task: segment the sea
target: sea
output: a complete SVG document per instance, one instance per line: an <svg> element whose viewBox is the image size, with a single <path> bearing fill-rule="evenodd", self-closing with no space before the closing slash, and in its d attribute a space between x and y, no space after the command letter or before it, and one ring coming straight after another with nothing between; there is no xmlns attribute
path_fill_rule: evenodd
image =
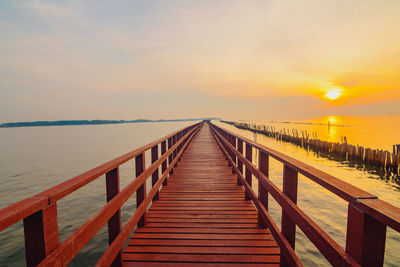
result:
<svg viewBox="0 0 400 267"><path fill-rule="evenodd" d="M5 128L0 128L0 209L49 188L123 154L164 136L171 132L192 124L194 122L152 122L124 124ZM320 140L339 141L345 135L349 143L391 151L393 144L400 144L400 116L353 117L339 116L326 116L307 120L279 121L268 119L249 122L270 126L276 129L294 129L316 133ZM365 190L400 208L400 184L398 176L351 165L347 162L326 158L297 146L260 135L217 121L213 121L216 125L235 132L311 165ZM307 178L299 175L298 204L301 209L342 246L345 247L347 203ZM106 203L105 192L105 180L103 176L57 202L58 208L58 222L61 242L68 237ZM0 232L0 266L25 266L24 243L22 221ZM94 266L108 246L106 225L99 232L72 261L69 266ZM296 252L305 265L329 266L329 264L302 232L297 227L296 242ZM400 234L388 228L385 256L385 266L398 266L400 262ZM129 161L120 167L121 189L134 179L134 163ZM278 187L282 188L282 164L270 158L270 178ZM122 224L126 223L135 210L136 201L134 196L122 207ZM270 196L269 201L269 213L280 226L281 208ZM253 177L253 187L257 193L257 182Z"/></svg>

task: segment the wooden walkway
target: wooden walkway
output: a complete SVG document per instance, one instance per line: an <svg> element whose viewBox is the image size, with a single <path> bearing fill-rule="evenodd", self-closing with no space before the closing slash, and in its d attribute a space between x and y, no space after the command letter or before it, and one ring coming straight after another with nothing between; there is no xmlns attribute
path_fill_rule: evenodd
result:
<svg viewBox="0 0 400 267"><path fill-rule="evenodd" d="M147 214L145 227L137 228L122 255L124 266L174 266L178 265L237 266L241 263L246 266L265 264L278 267L280 258L280 249L267 228L263 228L258 225L257 212L251 201L246 201L244 197L244 190L242 186L237 186L237 180L214 139L208 124L205 124L194 138L168 180L168 185L162 188L159 195L159 200L154 201Z"/></svg>

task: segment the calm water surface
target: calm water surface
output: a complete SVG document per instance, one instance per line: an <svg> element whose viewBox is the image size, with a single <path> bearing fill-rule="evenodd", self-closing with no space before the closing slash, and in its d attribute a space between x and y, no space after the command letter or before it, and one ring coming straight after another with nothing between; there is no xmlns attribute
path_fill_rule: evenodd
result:
<svg viewBox="0 0 400 267"><path fill-rule="evenodd" d="M292 129L296 129L301 137L301 131L307 131L312 138L312 132L317 134L318 139L334 142L341 142L341 137L346 136L348 143L355 145L360 145L365 147L369 147L373 149L380 149L392 151L393 144L400 144L400 115L392 115L390 116L326 116L314 118L306 120L296 121L278 121L264 120L248 121L254 123L261 124L273 127L277 130L285 129L291 131Z"/></svg>
<svg viewBox="0 0 400 267"><path fill-rule="evenodd" d="M322 170L375 195L384 200L400 208L399 177L392 175L388 176L375 170L366 170L352 166L345 162L334 161L317 155L311 151L307 151L295 145L279 141L259 134L255 136L253 132L239 129L225 123L215 122L219 126L225 128L276 150L282 152ZM317 132L319 138L325 140L340 141L340 135L347 136L349 143L364 145L371 147L385 147L389 150L392 144L400 143L400 122L398 115L389 117L334 117L335 121L349 126L347 127L331 126L328 132L328 125L312 125L280 123L272 123L268 121L253 121L259 123L263 122L267 125L273 126L277 129L297 129ZM340 198L303 176L299 174L298 199L298 204L300 208L329 234L344 248L347 222L347 203ZM298 227L296 239L296 251L306 266L319 265L329 265ZM400 234L388 228L385 258L385 266L400 266ZM282 190L283 164L270 158L270 179ZM281 208L270 196L269 201L269 212L280 226ZM308 121L314 123L326 122L328 117ZM253 178L255 192L257 192L257 180Z"/></svg>
<svg viewBox="0 0 400 267"><path fill-rule="evenodd" d="M171 132L192 124L194 122L164 122L162 123L147 123L100 125L5 128L0 129L0 209L64 181L125 153L142 146L166 135ZM105 192L105 177L99 177L98 179L57 202L58 206L58 220L60 235L60 241L65 240L70 235L106 203ZM0 232L0 266L25 266L24 245L22 222ZM70 266L93 266L108 246L106 226L91 240L80 254L71 262ZM134 177L134 161L129 161L120 168L120 179L121 188L125 187ZM122 220L124 224L135 210L136 201L133 196L125 205L122 210ZM148 160L149 155L145 155Z"/></svg>
<svg viewBox="0 0 400 267"><path fill-rule="evenodd" d="M192 123L187 121L172 123L148 123L109 125L17 128L0 129L0 208L37 193L98 165ZM332 161L293 145L258 135L256 141L295 157L378 196L400 208L400 196L395 178L385 178L380 175L350 167L344 162ZM298 203L301 208L340 244L344 247L347 212L347 206L344 201L304 177L299 176L299 184ZM58 202L60 239L64 240L105 204L105 179L101 177L95 181ZM24 266L23 230L21 223L0 232L0 266ZM90 266L95 264L107 247L107 238L106 227L103 228L69 266ZM302 233L298 229L296 249L305 265L329 265ZM385 258L385 266L399 266L400 235L389 229ZM270 177L280 188L282 185L282 164L272 159L270 159ZM134 162L128 162L121 167L121 189L134 177ZM351 128L354 133L362 131L366 141L368 135L376 140L382 129L368 128L357 129L359 126L356 119L347 130ZM127 202L122 211L123 224L131 216L135 208L135 199L133 198ZM269 200L270 212L279 226L281 210L275 201ZM216 123L220 126L238 133L254 140L254 134L248 131L240 130L224 123ZM281 124L287 129L291 128L314 127L321 130L321 140L323 131L327 131L326 126L286 124ZM350 143L355 143L349 133L343 134L342 127L331 127L330 132L336 132L335 136L346 135ZM329 133L325 135L337 138ZM375 145L377 141L368 141ZM258 184L254 181L255 190ZM391 132L387 135L395 135ZM392 143L391 139L387 146Z"/></svg>

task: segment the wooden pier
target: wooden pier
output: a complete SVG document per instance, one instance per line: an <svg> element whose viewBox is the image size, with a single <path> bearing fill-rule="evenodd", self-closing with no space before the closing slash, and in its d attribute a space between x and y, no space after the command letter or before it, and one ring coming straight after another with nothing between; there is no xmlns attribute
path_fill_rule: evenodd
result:
<svg viewBox="0 0 400 267"><path fill-rule="evenodd" d="M213 137L209 126L205 125L194 138L172 174L168 179L168 184L161 189L158 200L154 201L147 214L145 227L137 228L128 245L123 251L122 258L125 266L162 266L166 263L180 264L187 266L204 263L215 265L221 264L225 267L229 263L261 263L275 265L279 265L279 259L280 249L268 230L258 224L257 211L251 201L245 199L244 187L237 185L237 180Z"/></svg>
<svg viewBox="0 0 400 267"><path fill-rule="evenodd" d="M216 126L209 122L201 122L172 133L162 138L119 157L40 193L0 210L0 231L22 220L24 229L26 264L30 266L66 266L98 232L107 223L109 246L95 266L217 266L260 265L303 266L295 252L296 228L299 228L328 261L334 266L382 266L385 252L386 232L387 226L400 233L400 209L358 188L295 159ZM299 173L347 202L348 208L346 243L344 248L297 206L298 177ZM107 203L92 217L63 242L59 243L57 201L98 178L105 176ZM121 190L119 184L119 166L134 159L136 178ZM282 190L269 180L269 160L270 156L283 164ZM137 208L127 223L121 225L121 208L130 197L136 197ZM277 225L268 213L268 200L271 196L282 208L281 226ZM258 192L254 192L252 185L254 178L258 183ZM151 188L146 188L147 181L151 176ZM152 156L146 159L146 152ZM259 155L255 160L252 155Z"/></svg>

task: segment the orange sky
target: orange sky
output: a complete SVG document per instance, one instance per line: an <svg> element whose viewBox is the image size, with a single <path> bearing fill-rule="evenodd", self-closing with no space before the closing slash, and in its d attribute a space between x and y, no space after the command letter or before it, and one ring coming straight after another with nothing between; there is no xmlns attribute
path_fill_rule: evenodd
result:
<svg viewBox="0 0 400 267"><path fill-rule="evenodd" d="M218 116L228 118L260 119L305 117L323 115L400 114L400 0L374 1L370 0L334 1L307 0L303 1L276 1L175 1L144 3L99 1L96 5L79 1L33 1L21 2L7 1L0 5L0 122L30 120L73 119L100 119L166 118L202 116ZM325 96L336 92L340 92L334 101Z"/></svg>

